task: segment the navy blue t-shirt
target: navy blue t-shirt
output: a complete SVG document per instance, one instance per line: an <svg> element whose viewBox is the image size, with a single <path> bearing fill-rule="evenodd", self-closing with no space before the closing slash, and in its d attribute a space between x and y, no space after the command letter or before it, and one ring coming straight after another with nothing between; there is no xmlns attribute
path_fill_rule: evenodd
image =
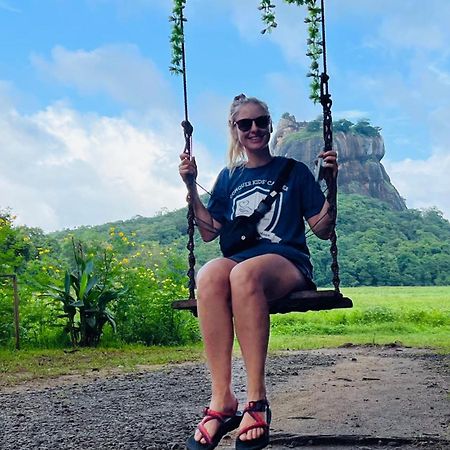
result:
<svg viewBox="0 0 450 450"><path fill-rule="evenodd" d="M256 246L230 257L235 260L241 261L257 255L272 253L281 255L292 261L308 278L312 279L312 268L306 243L304 219L308 219L321 211L325 198L309 169L302 162L296 162L282 190L276 198L270 210L261 220L258 225L258 231L261 238ZM249 217L263 199L267 196L286 162L286 157L274 157L269 163L263 166L254 168L237 167L231 174L229 168L224 168L219 174L215 184L207 207L213 218L223 224L237 216L245 215Z"/></svg>

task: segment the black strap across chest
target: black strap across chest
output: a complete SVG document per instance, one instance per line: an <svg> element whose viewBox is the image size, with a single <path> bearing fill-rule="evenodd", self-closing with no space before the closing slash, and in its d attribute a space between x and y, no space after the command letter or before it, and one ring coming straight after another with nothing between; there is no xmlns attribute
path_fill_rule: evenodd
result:
<svg viewBox="0 0 450 450"><path fill-rule="evenodd" d="M296 162L294 159L287 159L287 160L281 171L270 192L264 199L260 201L259 205L249 217L253 223L257 223L270 209L273 203L278 195L281 191L288 178L290 173L294 166Z"/></svg>

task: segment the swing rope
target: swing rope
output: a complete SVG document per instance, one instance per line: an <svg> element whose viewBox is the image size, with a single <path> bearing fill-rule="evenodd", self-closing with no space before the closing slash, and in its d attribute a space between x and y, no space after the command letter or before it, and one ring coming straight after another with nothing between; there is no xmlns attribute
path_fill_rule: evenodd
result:
<svg viewBox="0 0 450 450"><path fill-rule="evenodd" d="M323 127L324 151L330 151L333 147L332 120L331 108L332 102L328 84L329 78L327 71L326 48L325 25L325 17L324 0L321 0L321 17L323 60L323 71L320 77L320 101L323 111ZM330 170L326 170L324 176L327 187L327 200L329 204L329 208L328 213L331 217L333 225L330 237L330 252L332 260L331 264L331 268L333 276L333 283L336 293L340 292L339 286L340 284L337 241L336 229L337 209L337 173L335 178Z"/></svg>
<svg viewBox="0 0 450 450"><path fill-rule="evenodd" d="M188 113L187 80L185 50L184 27L183 6L180 10L180 14L178 19L182 37L181 44L182 75L183 81L184 107L184 119L181 124L184 133L185 145L183 153L187 155L191 160L192 156L192 143L193 125L189 122ZM188 226L187 230L188 234L188 242L186 246L188 250L188 261L189 267L187 273L188 278L189 300L195 300L195 268L196 260L194 251L195 247L194 239L195 227L195 217L193 203L191 195L187 194L187 201L188 205L187 212L187 220ZM195 183L193 179L191 183Z"/></svg>

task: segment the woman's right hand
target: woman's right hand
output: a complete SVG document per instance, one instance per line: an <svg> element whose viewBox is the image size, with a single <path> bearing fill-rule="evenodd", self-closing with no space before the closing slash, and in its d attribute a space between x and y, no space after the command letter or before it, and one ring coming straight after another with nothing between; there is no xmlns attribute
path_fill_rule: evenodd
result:
<svg viewBox="0 0 450 450"><path fill-rule="evenodd" d="M188 188L192 187L195 183L196 178L198 173L196 164L195 157L190 158L185 152L180 155L181 162L179 166L179 172L182 179Z"/></svg>

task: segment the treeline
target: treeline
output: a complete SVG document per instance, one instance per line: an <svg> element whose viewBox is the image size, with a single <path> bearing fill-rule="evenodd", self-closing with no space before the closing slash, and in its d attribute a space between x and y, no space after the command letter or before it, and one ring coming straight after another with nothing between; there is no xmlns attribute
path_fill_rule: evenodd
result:
<svg viewBox="0 0 450 450"><path fill-rule="evenodd" d="M344 286L450 285L450 224L438 209L394 211L384 202L369 197L351 194L340 194L337 231L341 281ZM152 218L136 217L130 220L94 227L82 227L71 232L83 242L92 242L105 240L108 236L108 229L112 226L119 228L127 235L134 233L136 242L141 243L155 242L163 246L168 245L176 249L187 259L186 238L187 221L185 208L176 211L164 213ZM308 241L315 267L315 278L320 286L331 283L329 244L316 238L310 232ZM196 258L199 266L220 254L217 242L203 243L196 232ZM51 234L54 239L61 240L69 231Z"/></svg>
<svg viewBox="0 0 450 450"><path fill-rule="evenodd" d="M371 125L370 120L366 118L361 118L355 123L352 122L346 119L342 119L332 122L334 132L340 132L371 137L380 136L381 127ZM301 123L303 129L300 131L292 134L288 139L292 139L293 134L297 138L303 138L310 137L313 135L319 135L322 133L323 125L323 116L319 115L317 118L311 121ZM282 119L287 119L296 122L295 116L291 115L287 112L282 115Z"/></svg>
<svg viewBox="0 0 450 450"><path fill-rule="evenodd" d="M409 286L450 285L450 224L437 209L394 211L386 204L378 200L363 196L341 194L339 198L338 224L337 231L341 281L344 286ZM315 266L317 282L321 285L327 283L331 276L328 266L329 258L327 245L312 238L309 243Z"/></svg>

